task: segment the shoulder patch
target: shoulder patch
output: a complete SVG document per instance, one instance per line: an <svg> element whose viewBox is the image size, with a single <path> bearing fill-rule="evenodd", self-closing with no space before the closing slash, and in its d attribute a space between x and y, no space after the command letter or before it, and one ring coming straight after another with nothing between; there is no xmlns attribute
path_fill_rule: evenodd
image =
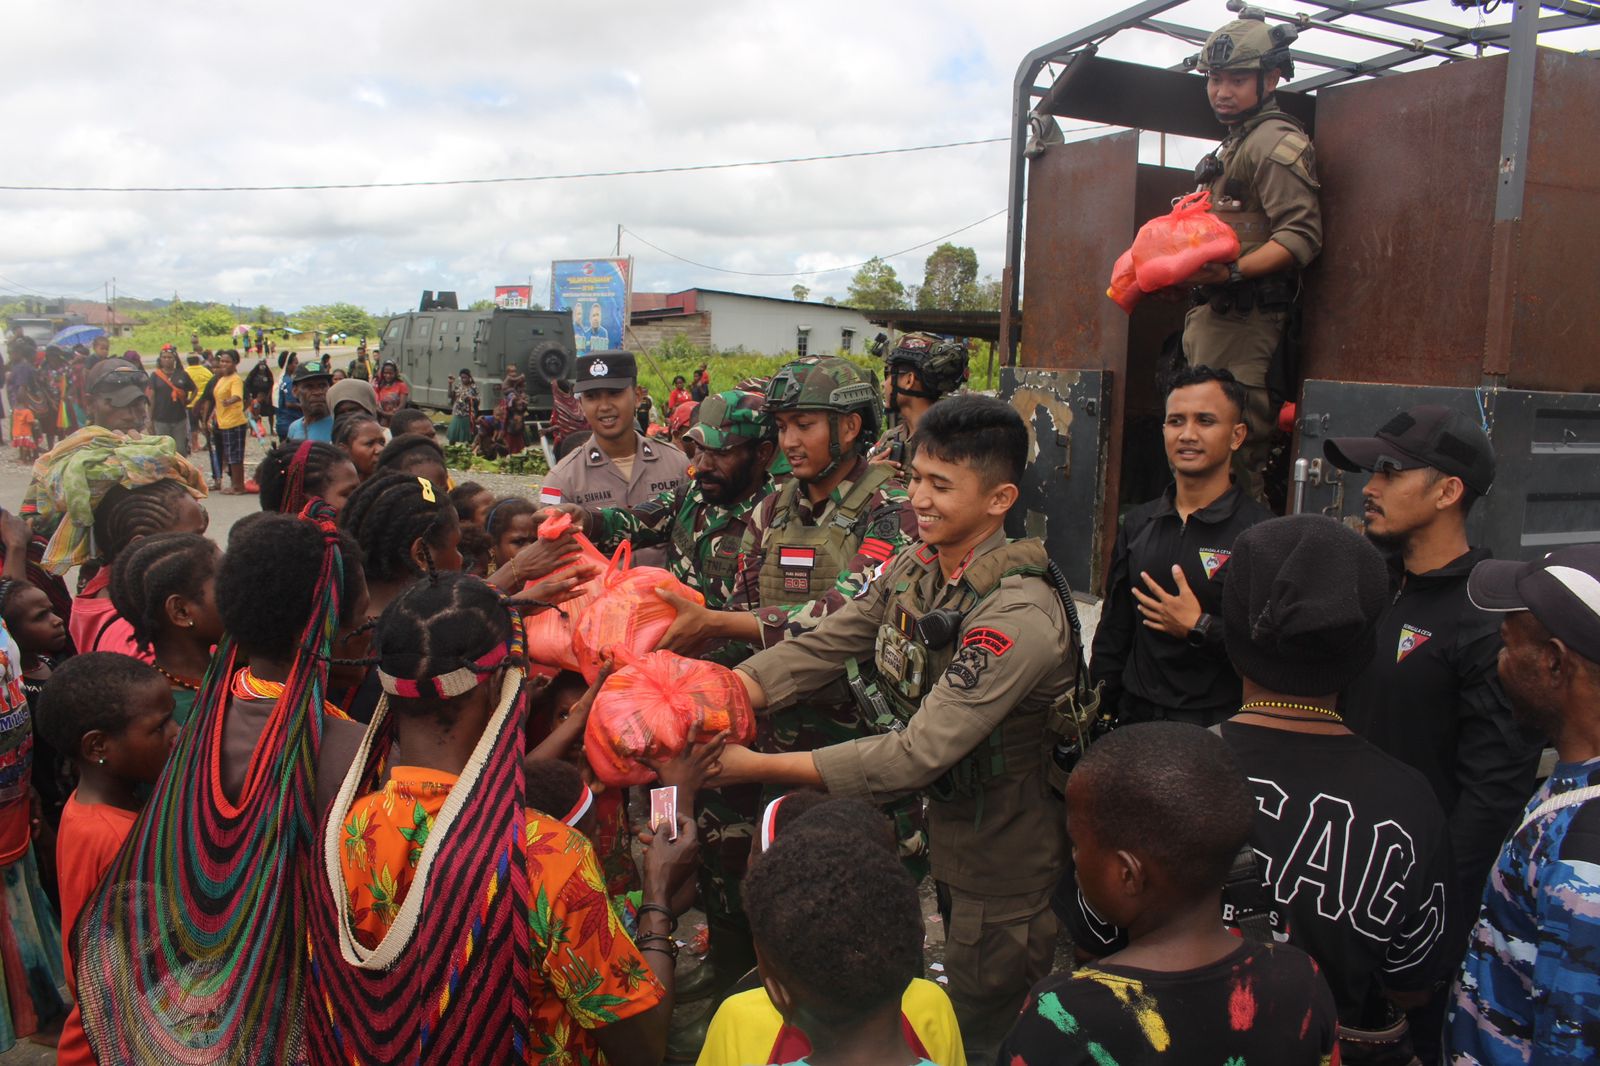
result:
<svg viewBox="0 0 1600 1066"><path fill-rule="evenodd" d="M1303 154L1309 146L1310 142L1304 134L1297 132L1289 132L1282 137L1269 155L1270 160L1283 165L1293 165Z"/></svg>
<svg viewBox="0 0 1600 1066"><path fill-rule="evenodd" d="M1012 639L998 630L987 627L979 627L968 631L963 638L961 647L979 647L991 653L994 657L999 658L1009 651L1013 645Z"/></svg>

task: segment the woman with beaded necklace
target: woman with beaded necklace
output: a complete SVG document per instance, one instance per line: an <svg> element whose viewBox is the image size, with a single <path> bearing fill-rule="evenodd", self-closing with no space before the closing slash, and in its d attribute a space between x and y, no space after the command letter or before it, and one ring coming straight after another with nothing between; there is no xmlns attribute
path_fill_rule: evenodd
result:
<svg viewBox="0 0 1600 1066"><path fill-rule="evenodd" d="M144 537L119 556L112 568L110 596L120 615L131 624L136 644L153 655L152 663L172 687L175 704L173 716L180 726L186 723L216 645L224 631L214 589L222 553L215 543L198 534L170 533Z"/></svg>

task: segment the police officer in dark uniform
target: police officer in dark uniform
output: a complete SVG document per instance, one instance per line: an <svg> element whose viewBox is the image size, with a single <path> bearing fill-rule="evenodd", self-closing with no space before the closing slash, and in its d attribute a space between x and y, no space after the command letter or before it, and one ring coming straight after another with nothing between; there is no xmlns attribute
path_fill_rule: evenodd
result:
<svg viewBox="0 0 1600 1066"><path fill-rule="evenodd" d="M1219 147L1203 159L1196 174L1200 187L1210 190L1214 213L1238 233L1242 254L1234 263L1209 264L1190 279L1196 302L1184 322L1183 349L1189 363L1229 369L1247 391L1246 420L1250 435L1239 454L1239 472L1247 477L1251 495L1262 499L1262 472L1268 455L1274 408L1267 388L1274 357L1284 341L1299 286L1299 274L1318 254L1322 245L1322 225L1313 147L1305 131L1295 119L1277 107L1273 92L1294 71L1289 48L1297 34L1292 25L1267 26L1258 14L1230 22L1210 36L1194 63L1207 78L1207 93L1215 115L1229 130Z"/></svg>

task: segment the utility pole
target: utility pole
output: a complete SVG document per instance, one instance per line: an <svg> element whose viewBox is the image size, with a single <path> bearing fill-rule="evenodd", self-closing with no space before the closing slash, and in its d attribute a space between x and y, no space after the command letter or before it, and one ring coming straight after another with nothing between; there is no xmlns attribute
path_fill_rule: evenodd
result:
<svg viewBox="0 0 1600 1066"><path fill-rule="evenodd" d="M623 228L622 224L618 223L617 226L616 242L614 254L616 257L620 257Z"/></svg>

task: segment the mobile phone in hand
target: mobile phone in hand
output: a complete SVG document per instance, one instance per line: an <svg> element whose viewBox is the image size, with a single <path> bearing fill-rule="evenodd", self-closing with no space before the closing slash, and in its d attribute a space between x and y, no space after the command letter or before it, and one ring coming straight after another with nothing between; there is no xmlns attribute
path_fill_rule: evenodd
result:
<svg viewBox="0 0 1600 1066"><path fill-rule="evenodd" d="M675 841L677 836L677 785L654 788L650 790L651 811L650 816L650 825L652 832L659 833L665 828L668 841Z"/></svg>

